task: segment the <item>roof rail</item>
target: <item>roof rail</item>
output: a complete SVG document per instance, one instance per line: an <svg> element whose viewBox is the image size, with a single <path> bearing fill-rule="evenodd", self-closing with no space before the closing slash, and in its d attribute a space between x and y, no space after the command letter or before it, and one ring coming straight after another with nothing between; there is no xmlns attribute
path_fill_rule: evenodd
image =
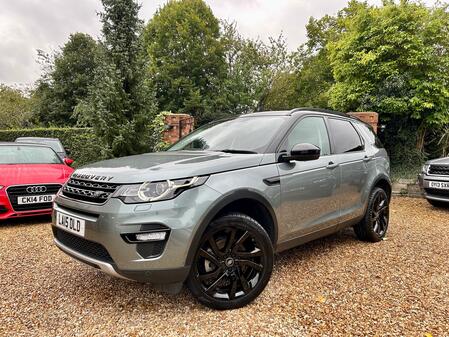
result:
<svg viewBox="0 0 449 337"><path fill-rule="evenodd" d="M289 115L291 115L296 112L305 111L310 111L326 113L335 115L342 116L350 118L354 118L354 117L342 112L335 111L324 109L319 108L303 107L298 107L300 108L295 108L291 110L290 109Z"/></svg>

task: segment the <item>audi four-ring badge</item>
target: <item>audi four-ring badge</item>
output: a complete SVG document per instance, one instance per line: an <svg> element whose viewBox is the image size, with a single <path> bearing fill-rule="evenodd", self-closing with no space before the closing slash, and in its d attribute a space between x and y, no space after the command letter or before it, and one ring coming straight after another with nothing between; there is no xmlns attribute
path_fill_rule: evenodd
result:
<svg viewBox="0 0 449 337"><path fill-rule="evenodd" d="M99 162L77 169L58 194L54 203L53 230L55 244L73 258L108 274L126 279L152 283L169 292L179 291L184 283L201 303L216 309L232 309L246 305L261 293L269 281L273 266L274 254L347 227L353 227L358 238L365 241L377 242L383 239L388 230L390 193L389 160L385 150L370 126L345 114L304 108L289 111L262 112L214 122L201 127L172 146L165 152L143 154Z"/></svg>
<svg viewBox="0 0 449 337"><path fill-rule="evenodd" d="M36 144L12 143L0 143L0 220L19 217L42 215L50 215L52 211L52 204L58 191L67 180L73 171L73 169L64 163L56 153L48 146Z"/></svg>

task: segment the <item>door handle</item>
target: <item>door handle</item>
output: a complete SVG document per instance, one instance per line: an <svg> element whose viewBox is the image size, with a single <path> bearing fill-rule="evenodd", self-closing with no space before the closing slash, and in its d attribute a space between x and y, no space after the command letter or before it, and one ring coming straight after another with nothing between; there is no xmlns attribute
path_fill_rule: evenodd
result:
<svg viewBox="0 0 449 337"><path fill-rule="evenodd" d="M333 163L335 162L330 161L327 166L328 169L334 169L338 167L340 165L337 163Z"/></svg>
<svg viewBox="0 0 449 337"><path fill-rule="evenodd" d="M363 160L364 162L368 162L374 159L374 157L372 156L365 156Z"/></svg>

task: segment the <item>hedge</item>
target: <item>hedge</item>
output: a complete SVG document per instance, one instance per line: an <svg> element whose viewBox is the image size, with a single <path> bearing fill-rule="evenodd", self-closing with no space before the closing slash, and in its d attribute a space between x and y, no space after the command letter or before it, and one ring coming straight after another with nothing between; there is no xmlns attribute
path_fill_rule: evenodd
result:
<svg viewBox="0 0 449 337"><path fill-rule="evenodd" d="M92 129L88 128L33 128L31 129L20 129L0 130L0 141L15 141L16 138L21 137L44 137L59 138L66 149L69 149L69 156L75 160L74 166L78 167L88 163L100 160L101 146L96 139Z"/></svg>

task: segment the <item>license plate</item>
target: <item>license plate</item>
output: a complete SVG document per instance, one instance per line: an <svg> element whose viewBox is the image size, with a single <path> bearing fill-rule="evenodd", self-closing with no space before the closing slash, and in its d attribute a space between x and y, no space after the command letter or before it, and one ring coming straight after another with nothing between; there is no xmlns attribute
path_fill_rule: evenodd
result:
<svg viewBox="0 0 449 337"><path fill-rule="evenodd" d="M442 189L449 189L449 182L440 182L430 181L429 183L429 187L431 188Z"/></svg>
<svg viewBox="0 0 449 337"><path fill-rule="evenodd" d="M80 236L84 236L85 230L85 220L74 217L70 215L64 214L66 213L57 212L56 215L56 225L70 232Z"/></svg>
<svg viewBox="0 0 449 337"><path fill-rule="evenodd" d="M17 201L19 205L30 204L49 203L53 202L55 198L55 195L36 195L32 196L18 196L18 197Z"/></svg>

